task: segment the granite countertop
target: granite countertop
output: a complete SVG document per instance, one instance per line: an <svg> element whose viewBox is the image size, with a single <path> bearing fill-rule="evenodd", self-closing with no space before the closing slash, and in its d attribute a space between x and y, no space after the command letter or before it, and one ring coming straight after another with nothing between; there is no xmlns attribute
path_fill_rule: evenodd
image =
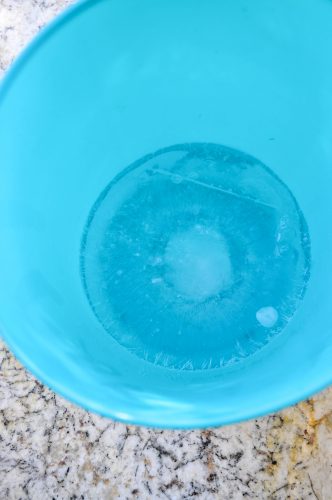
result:
<svg viewBox="0 0 332 500"><path fill-rule="evenodd" d="M123 425L92 414L74 406L42 385L19 364L7 349L4 343L0 342L0 499L147 499L188 499L192 497L206 500L215 499L309 499L332 500L332 388L305 402L276 414L242 424L204 431L163 431ZM71 0L0 0L0 77L4 73L16 55L40 28L66 6Z"/></svg>

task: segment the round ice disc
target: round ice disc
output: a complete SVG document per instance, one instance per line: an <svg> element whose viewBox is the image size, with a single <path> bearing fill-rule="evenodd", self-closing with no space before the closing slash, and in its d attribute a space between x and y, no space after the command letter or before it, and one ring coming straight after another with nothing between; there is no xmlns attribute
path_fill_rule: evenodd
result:
<svg viewBox="0 0 332 500"><path fill-rule="evenodd" d="M278 177L258 160L242 152L218 145L197 143L172 146L158 151L139 160L120 173L101 193L91 210L83 237L81 263L83 281L90 304L102 325L120 343L145 360L171 368L186 369L208 369L226 366L254 353L283 329L294 314L303 296L310 272L310 243L307 225L294 196Z"/></svg>

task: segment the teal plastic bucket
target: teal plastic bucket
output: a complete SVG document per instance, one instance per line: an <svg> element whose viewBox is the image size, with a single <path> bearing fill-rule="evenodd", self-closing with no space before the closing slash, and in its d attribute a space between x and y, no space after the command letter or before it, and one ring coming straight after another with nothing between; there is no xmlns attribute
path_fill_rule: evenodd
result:
<svg viewBox="0 0 332 500"><path fill-rule="evenodd" d="M93 0L77 4L42 32L17 61L3 82L0 97L1 194L0 199L0 318L4 337L18 358L42 381L64 396L90 410L125 422L173 428L207 427L234 422L271 412L304 398L328 385L332 379L332 316L331 312L332 198L332 3L326 0L235 1L161 0Z"/></svg>

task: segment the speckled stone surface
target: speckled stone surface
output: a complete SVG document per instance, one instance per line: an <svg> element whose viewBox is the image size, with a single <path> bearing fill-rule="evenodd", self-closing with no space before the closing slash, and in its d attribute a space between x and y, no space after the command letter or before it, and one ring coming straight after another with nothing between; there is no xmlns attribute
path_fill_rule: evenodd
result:
<svg viewBox="0 0 332 500"><path fill-rule="evenodd" d="M72 405L46 388L29 375L8 351L4 343L0 342L0 499L93 499L207 499L239 500L244 498L281 500L286 499L309 499L332 500L332 388L312 399L280 413L239 425L204 431L165 431L126 426L91 414ZM0 77L21 49L44 24L71 2L67 0L0 0Z"/></svg>

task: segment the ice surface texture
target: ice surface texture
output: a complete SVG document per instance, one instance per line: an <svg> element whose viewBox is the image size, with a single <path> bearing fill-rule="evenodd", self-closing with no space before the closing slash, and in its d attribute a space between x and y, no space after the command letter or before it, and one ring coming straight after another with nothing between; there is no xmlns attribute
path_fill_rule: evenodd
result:
<svg viewBox="0 0 332 500"><path fill-rule="evenodd" d="M81 271L86 294L96 316L106 330L123 346L150 362L177 369L209 369L223 367L251 355L284 329L294 314L303 296L310 272L310 242L306 222L292 193L275 174L258 160L242 152L215 144L196 143L177 145L160 150L139 160L119 174L105 189L92 207L83 235L81 253Z"/></svg>

